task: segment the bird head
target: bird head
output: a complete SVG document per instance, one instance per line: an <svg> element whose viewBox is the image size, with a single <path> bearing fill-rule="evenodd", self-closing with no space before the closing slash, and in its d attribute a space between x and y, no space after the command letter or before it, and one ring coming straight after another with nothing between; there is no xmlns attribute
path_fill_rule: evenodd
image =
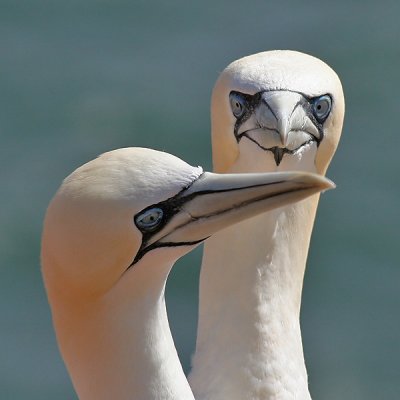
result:
<svg viewBox="0 0 400 400"><path fill-rule="evenodd" d="M214 88L212 98L212 133L214 169L218 172L234 171L236 163L243 165L237 170L260 171L289 170L296 169L313 171L324 175L337 147L341 133L344 115L344 98L341 83L335 72L328 65L316 58L296 51L268 51L242 58L230 64L221 74Z"/></svg>
<svg viewBox="0 0 400 400"><path fill-rule="evenodd" d="M42 264L47 290L70 298L98 296L108 292L118 281L138 270L146 270L154 279L160 271L167 275L174 261L219 230L256 214L303 198L332 186L331 182L324 178L308 173L241 174L216 174L204 172L200 167L193 167L178 158L166 153L142 148L127 148L108 152L80 167L65 179L49 206L44 223L42 246Z"/></svg>

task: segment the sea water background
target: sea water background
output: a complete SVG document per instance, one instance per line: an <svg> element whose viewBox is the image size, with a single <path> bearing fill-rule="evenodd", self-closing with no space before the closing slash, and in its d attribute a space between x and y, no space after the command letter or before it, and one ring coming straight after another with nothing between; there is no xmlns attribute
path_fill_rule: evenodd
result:
<svg viewBox="0 0 400 400"><path fill-rule="evenodd" d="M171 152L196 165L211 169L209 109L211 91L218 74L230 62L245 55L269 49L295 49L315 55L330 64L341 77L346 97L346 119L340 147L328 172L339 188L322 196L312 241L305 281L302 314L302 331L313 399L336 400L398 399L400 388L400 267L399 263L400 181L399 176L400 118L400 3L396 1L332 2L304 1L211 1L33 0L0 0L0 318L0 399L74 399L74 392L58 352L40 273L39 259L41 227L46 206L63 178L76 167L104 151L125 146L146 146ZM195 341L197 302L197 284L201 253L199 249L180 261L171 274L167 289L167 298L173 332L184 366L188 371Z"/></svg>

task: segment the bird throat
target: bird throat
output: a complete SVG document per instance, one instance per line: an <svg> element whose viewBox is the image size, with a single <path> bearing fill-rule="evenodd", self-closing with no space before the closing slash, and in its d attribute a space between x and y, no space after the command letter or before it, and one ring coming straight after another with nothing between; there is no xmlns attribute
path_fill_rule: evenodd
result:
<svg viewBox="0 0 400 400"><path fill-rule="evenodd" d="M64 302L52 301L53 314L59 345L79 398L83 400L94 399L129 399L152 400L160 398L167 400L194 400L193 396L179 361L169 328L164 297L165 281L171 265L158 265L157 271L148 276L150 265L141 265L142 268L131 270L120 279L109 292L87 304L83 301L72 308ZM75 307L79 307L78 313Z"/></svg>

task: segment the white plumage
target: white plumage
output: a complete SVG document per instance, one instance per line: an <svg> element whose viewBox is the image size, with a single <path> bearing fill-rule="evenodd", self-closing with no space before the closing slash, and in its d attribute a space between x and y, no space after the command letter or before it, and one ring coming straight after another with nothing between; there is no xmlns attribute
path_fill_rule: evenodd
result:
<svg viewBox="0 0 400 400"><path fill-rule="evenodd" d="M310 239L319 197L315 195L309 199L255 217L217 233L205 245L200 282L200 300L198 334L193 366L189 380L197 400L254 399L305 400L310 398L302 345L299 318L303 280ZM212 99L212 133L214 169L220 173L301 170L325 174L339 141L344 115L344 100L340 80L332 69L316 58L294 51L273 51L256 54L233 62L221 74L214 88Z"/></svg>

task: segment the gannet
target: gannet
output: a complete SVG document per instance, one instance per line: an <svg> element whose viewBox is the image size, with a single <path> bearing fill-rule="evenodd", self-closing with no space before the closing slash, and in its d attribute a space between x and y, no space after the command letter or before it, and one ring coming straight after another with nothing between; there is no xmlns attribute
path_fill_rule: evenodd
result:
<svg viewBox="0 0 400 400"><path fill-rule="evenodd" d="M255 217L217 233L205 245L200 276L200 289L198 335L189 381L197 400L221 400L310 399L302 345L299 318L303 280L308 249L319 196L315 195L306 200ZM341 133L344 114L344 99L340 80L334 71L319 59L294 51L271 51L248 56L231 63L220 75L212 93L212 137L214 170L220 173L298 170L314 172L324 175L336 149Z"/></svg>
<svg viewBox="0 0 400 400"><path fill-rule="evenodd" d="M164 295L165 283L173 263L219 229L268 209L300 199L333 186L331 182L314 174L298 173L220 175L204 172L167 153L141 148L125 148L106 153L82 166L66 178L50 204L45 217L42 241L42 270L59 346L76 391L81 400L140 400L193 400L193 396L179 361L168 324Z"/></svg>

